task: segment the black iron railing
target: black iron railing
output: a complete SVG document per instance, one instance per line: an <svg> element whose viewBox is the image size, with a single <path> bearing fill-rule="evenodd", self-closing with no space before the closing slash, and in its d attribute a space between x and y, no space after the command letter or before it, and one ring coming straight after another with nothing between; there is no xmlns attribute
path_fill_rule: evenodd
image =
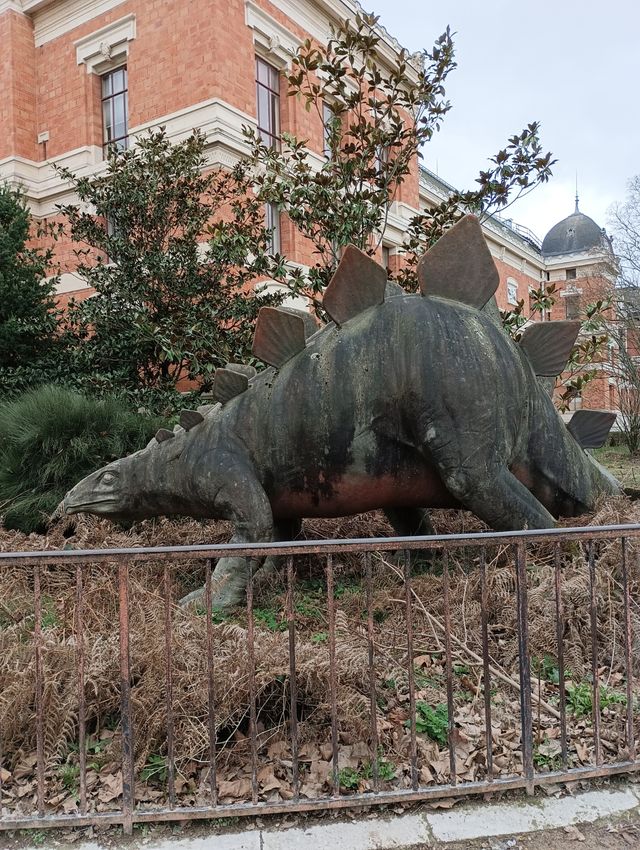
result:
<svg viewBox="0 0 640 850"><path fill-rule="evenodd" d="M120 824L130 833L133 823L319 810L436 799L520 788L532 793L536 785L631 772L640 766L636 753L634 651L632 582L639 578L640 524L520 532L245 545L210 545L12 553L0 553L0 570L26 566L33 570L33 627L29 634L35 659L34 712L36 755L34 803L14 793L12 756L3 747L2 715L0 719L0 829L67 827L101 823ZM287 749L285 791L278 800L263 793L259 776L266 757L259 733L254 580L249 581L242 652L248 679L246 758L251 769L247 797L237 802L220 801L219 786L224 777L217 710L216 626L210 593L215 559L228 556L256 559L269 555L282 556L286 589L282 622L289 659L283 713ZM122 791L106 811L98 811L87 789L87 755L86 670L89 633L84 602L94 565L107 565L117 577L118 618L120 679L118 728L121 741ZM164 709L166 716L164 798L158 805L146 806L136 799L135 736L144 736L145 728L134 728L132 705L134 688L130 651L130 574L139 562L163 562L161 587L164 637ZM77 811L61 814L51 803L45 735L46 642L43 627L43 576L47 567L68 568L75 565L73 636L77 690ZM200 649L206 660L207 721L206 797L186 804L176 789L176 766L174 665L176 608L173 599L174 569L196 561L205 562L204 641ZM327 734L330 767L324 792L312 797L303 790L307 767L301 756L298 660L300 617L295 605L298 560L310 555L323 559L327 632L317 650L328 655ZM368 715L363 742L371 753L365 786L346 790L340 774L341 734L338 699L340 657L337 648L338 610L335 559L354 553L362 565L362 615L358 627L365 651L364 701ZM402 611L403 634L393 646L394 663L406 665L407 770L393 782L380 775L381 724L387 722L380 692L380 664L388 663L389 649L379 649L376 619L374 564L379 573L381 554L396 578L397 604ZM465 657L477 673L478 716L482 719L483 760L476 779L463 779L457 751L455 659L462 644L452 621L451 558L462 553L478 587L479 641L464 643ZM575 718L567 708L565 641L565 558L583 563L589 603L583 617L589 628L590 676L585 676L591 704L590 727L581 730L592 739L591 757L575 758L571 746ZM621 661L619 709L620 739L613 757L605 757L601 725L602 659L611 655L612 648L599 645L598 551L605 544L615 547ZM417 721L416 624L417 620L437 632L444 674L443 698L446 702L446 740L438 750L449 767L426 779L424 740ZM557 695L544 699L531 667L528 552L544 543L548 567L553 573L555 634L547 636L554 649ZM487 578L490 559L499 548L512 575L516 610L517 662L512 671L495 663L491 647L491 593ZM514 701L519 700L513 770L497 771L493 693L498 685L508 690ZM441 593L437 615L415 589L411 560L419 552L437 556ZM550 719L559 745L558 755L542 768L534 750L540 742L540 712ZM12 706L2 706L5 719Z"/></svg>

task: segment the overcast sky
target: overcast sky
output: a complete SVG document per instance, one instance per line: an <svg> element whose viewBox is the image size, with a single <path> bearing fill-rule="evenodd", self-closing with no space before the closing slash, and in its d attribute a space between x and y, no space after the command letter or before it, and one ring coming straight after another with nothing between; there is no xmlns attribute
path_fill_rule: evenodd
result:
<svg viewBox="0 0 640 850"><path fill-rule="evenodd" d="M457 69L450 75L446 93L452 104L441 131L425 149L425 165L459 188L471 188L480 168L485 168L487 159L505 145L507 138L534 120L542 122L542 145L558 159L550 181L516 204L506 213L541 237L558 221L573 212L577 170L581 211L592 217L601 226L606 226L608 205L624 197L626 180L640 170L640 0L553 0L372 0L364 0L363 5L378 15L391 34L411 51L429 47L448 24L455 34Z"/></svg>

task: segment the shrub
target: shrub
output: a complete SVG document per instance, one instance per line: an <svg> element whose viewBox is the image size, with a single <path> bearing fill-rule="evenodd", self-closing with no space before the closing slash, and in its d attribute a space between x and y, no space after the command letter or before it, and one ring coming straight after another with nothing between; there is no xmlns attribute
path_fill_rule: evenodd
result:
<svg viewBox="0 0 640 850"><path fill-rule="evenodd" d="M55 229L47 225L35 226L26 199L22 192L0 182L0 396L6 397L23 391L27 387L44 383L44 374L50 374L59 367L61 351L60 341L57 336L57 311L55 305L55 277L46 277L52 274L53 251L29 247L30 237L47 235L55 237Z"/></svg>
<svg viewBox="0 0 640 850"><path fill-rule="evenodd" d="M0 410L0 513L6 528L20 530L26 533L46 531L48 518L70 488L86 475L105 464L143 446L157 429L158 421L134 412L126 402L116 397L93 399L59 386L48 385L27 392Z"/></svg>

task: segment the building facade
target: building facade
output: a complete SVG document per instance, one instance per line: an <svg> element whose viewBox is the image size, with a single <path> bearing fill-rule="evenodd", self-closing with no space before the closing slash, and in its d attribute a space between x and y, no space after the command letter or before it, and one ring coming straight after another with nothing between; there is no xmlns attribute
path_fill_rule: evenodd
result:
<svg viewBox="0 0 640 850"><path fill-rule="evenodd" d="M321 157L324 145L322 120L296 99L283 96L280 77L298 46L307 38L327 41L332 24L354 16L360 8L355 0L131 0L0 0L0 178L23 186L35 217L56 221L58 204L74 202L73 195L53 167L58 164L82 175L100 174L107 144L125 148L149 128L164 125L171 140L186 137L196 126L206 133L210 165L228 166L247 152L242 125L259 128L264 137L279 136L284 130L309 140L309 147ZM501 309L513 308L522 300L529 314L529 292L547 281L557 282L559 297L552 318L566 318L575 307L575 289L593 289L576 283L601 277L601 251L608 252L608 244L595 224L600 239L577 239L558 248L560 241L548 241L557 228L572 229L561 221L540 244L533 234L509 221L492 218L483 223L486 237L501 277L496 298ZM441 201L453 188L426 169L416 169L396 194L379 257L392 269L401 261L400 250L407 225L416 212ZM288 259L304 267L314 262L310 246L278 210L266 209L267 221L274 229L275 245ZM75 272L74 246L63 239L55 246L64 270L59 287L61 300L88 294ZM607 382L583 401L586 407L616 407ZM401 46L381 27L381 61L392 65Z"/></svg>

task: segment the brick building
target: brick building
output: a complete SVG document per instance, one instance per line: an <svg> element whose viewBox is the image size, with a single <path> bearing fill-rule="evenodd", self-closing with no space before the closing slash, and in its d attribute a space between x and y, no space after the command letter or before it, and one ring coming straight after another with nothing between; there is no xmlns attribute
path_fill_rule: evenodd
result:
<svg viewBox="0 0 640 850"><path fill-rule="evenodd" d="M354 0L173 0L0 0L0 179L23 185L35 216L56 220L56 204L74 202L68 188L52 167L56 163L84 175L100 173L106 143L124 147L149 128L164 124L171 139L181 139L198 126L208 135L210 164L228 165L246 152L242 125L259 126L263 134L296 133L321 157L323 149L323 122L294 98L280 97L280 71L288 66L293 52L305 38L327 40L332 23L352 17L359 8ZM591 235L563 245L561 251L544 249L551 236L571 229L571 216L557 225L541 244L527 229L494 217L484 224L485 234L500 273L498 304L503 310L524 299L527 311L530 290L544 281L556 281L561 295L552 318L565 317L576 307L575 290L589 291L602 280L602 261L610 246L597 226L577 229ZM395 199L383 241L381 259L394 269L406 226L415 211L442 200L452 188L427 169L415 170L413 177L406 180ZM266 211L282 253L303 266L312 262L310 247L285 217L272 209ZM62 240L56 248L64 269L59 288L61 298L82 295L83 281L75 275L72 246ZM584 400L585 406L615 407L615 397L605 376ZM393 63L400 45L382 28L381 61Z"/></svg>

